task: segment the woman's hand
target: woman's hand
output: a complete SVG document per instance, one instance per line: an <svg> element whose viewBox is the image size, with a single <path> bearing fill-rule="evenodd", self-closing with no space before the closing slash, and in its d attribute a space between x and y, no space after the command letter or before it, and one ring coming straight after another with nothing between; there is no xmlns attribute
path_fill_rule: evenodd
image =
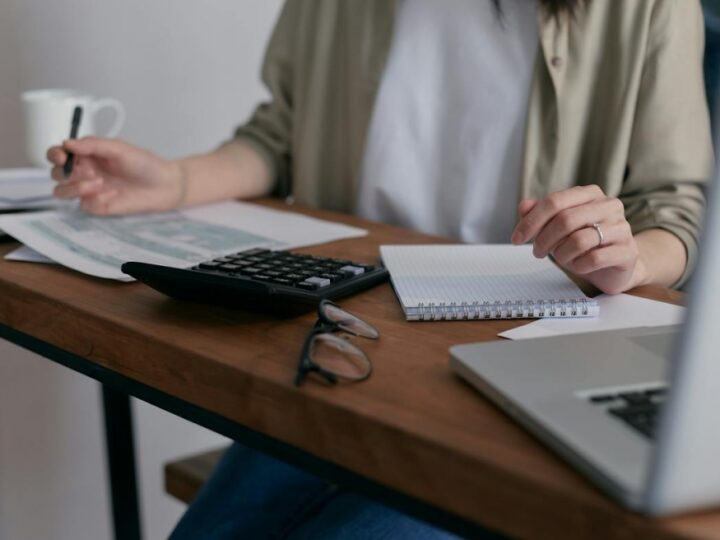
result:
<svg viewBox="0 0 720 540"><path fill-rule="evenodd" d="M177 207L183 202L186 186L183 168L178 162L165 160L148 151L118 140L87 137L82 139L65 141L62 146L51 147L46 155L54 167L51 175L58 183L54 192L55 196L62 199L79 198L83 210L91 214L103 215L163 211ZM75 154L74 168L69 178L64 178L63 167L69 151Z"/></svg>
<svg viewBox="0 0 720 540"><path fill-rule="evenodd" d="M533 240L533 254L539 258L551 255L560 266L586 279L604 292L614 294L645 283L647 275L636 240L626 219L623 204L619 199L606 196L597 185L576 187L551 194L541 200L522 200L519 206L520 221L514 230L511 240L514 244L520 244ZM597 224L602 234L602 243L600 235L592 224Z"/></svg>

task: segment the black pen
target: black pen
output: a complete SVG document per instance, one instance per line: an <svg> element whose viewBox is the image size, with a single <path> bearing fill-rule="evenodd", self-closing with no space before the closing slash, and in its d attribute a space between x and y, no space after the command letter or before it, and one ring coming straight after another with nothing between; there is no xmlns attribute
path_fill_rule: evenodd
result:
<svg viewBox="0 0 720 540"><path fill-rule="evenodd" d="M69 139L76 139L82 117L83 110L81 106L75 106L73 114ZM64 178L68 178L72 172L74 161L74 153L68 152L66 161L63 168Z"/></svg>

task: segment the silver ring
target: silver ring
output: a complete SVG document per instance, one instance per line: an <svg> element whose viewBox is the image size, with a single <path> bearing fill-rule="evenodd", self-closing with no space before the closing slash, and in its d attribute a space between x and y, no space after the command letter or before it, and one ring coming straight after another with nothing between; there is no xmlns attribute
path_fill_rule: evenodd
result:
<svg viewBox="0 0 720 540"><path fill-rule="evenodd" d="M603 245L604 241L604 236L599 223L593 223L592 226L596 232L598 236L598 243L597 247L599 247Z"/></svg>

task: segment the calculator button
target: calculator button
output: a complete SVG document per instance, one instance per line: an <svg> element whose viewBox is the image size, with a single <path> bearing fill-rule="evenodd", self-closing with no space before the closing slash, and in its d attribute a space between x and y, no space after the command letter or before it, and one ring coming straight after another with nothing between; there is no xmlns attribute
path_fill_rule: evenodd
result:
<svg viewBox="0 0 720 540"><path fill-rule="evenodd" d="M346 278L346 276L342 274L336 273L324 273L319 275L319 277L323 278L328 279L333 283L341 280Z"/></svg>
<svg viewBox="0 0 720 540"><path fill-rule="evenodd" d="M308 278L303 282L306 283L313 283L318 285L318 287L323 287L327 286L331 284L330 280L326 278L315 276L313 277Z"/></svg>
<svg viewBox="0 0 720 540"><path fill-rule="evenodd" d="M353 275L359 275L365 273L365 269L362 267L351 265L348 264L340 268L339 270L344 272L348 272L352 274Z"/></svg>
<svg viewBox="0 0 720 540"><path fill-rule="evenodd" d="M351 284L356 280L360 281L363 274L376 270L375 266L327 257L296 254L281 250L274 251L258 248L228 255L200 263L192 268L197 271L222 273L229 278L276 284L284 288L314 292L319 296L320 290L329 287L332 291L332 285L339 282ZM291 294L287 289L281 294Z"/></svg>

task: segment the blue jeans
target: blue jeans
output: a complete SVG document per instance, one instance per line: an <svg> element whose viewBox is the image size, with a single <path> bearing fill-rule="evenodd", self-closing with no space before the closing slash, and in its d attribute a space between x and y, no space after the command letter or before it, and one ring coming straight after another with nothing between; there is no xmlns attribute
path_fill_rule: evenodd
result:
<svg viewBox="0 0 720 540"><path fill-rule="evenodd" d="M720 0L703 0L703 5L705 13L706 35L706 42L704 64L707 96L711 111L716 130L720 129L718 114L720 113L717 109L720 108Z"/></svg>
<svg viewBox="0 0 720 540"><path fill-rule="evenodd" d="M458 538L356 494L344 491L310 474L236 443L229 448L209 480L171 534L171 540L281 539L296 540L360 540L365 539L380 540L401 539L424 540L448 540Z"/></svg>

